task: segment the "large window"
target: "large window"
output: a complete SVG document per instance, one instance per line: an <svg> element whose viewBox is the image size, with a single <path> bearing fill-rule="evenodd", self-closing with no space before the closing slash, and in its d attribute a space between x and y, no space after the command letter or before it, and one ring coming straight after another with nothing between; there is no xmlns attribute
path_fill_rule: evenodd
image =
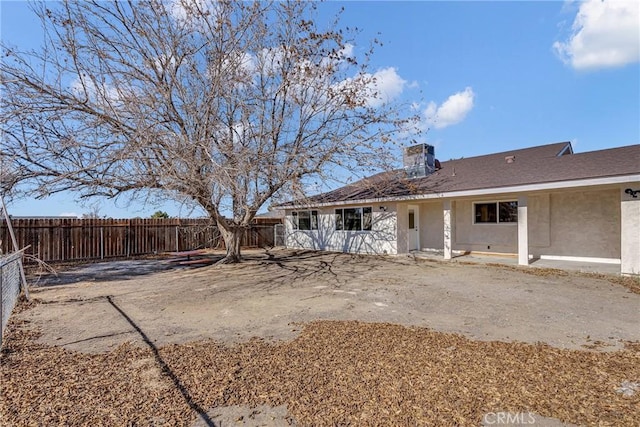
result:
<svg viewBox="0 0 640 427"><path fill-rule="evenodd" d="M517 210L518 206L517 201L505 201L501 202L479 203L474 203L474 222L478 224L505 223L517 223L518 219L517 214Z"/></svg>
<svg viewBox="0 0 640 427"><path fill-rule="evenodd" d="M336 226L336 230L353 231L368 231L372 229L372 207L363 207L361 208L353 208L335 209Z"/></svg>
<svg viewBox="0 0 640 427"><path fill-rule="evenodd" d="M311 211L292 211L292 222L294 230L318 230L318 213L315 209Z"/></svg>

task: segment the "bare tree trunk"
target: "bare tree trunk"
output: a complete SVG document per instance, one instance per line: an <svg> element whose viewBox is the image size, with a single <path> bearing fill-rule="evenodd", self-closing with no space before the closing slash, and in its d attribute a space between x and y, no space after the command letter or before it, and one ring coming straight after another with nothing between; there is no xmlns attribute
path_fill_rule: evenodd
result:
<svg viewBox="0 0 640 427"><path fill-rule="evenodd" d="M226 250L226 254L225 258L220 263L239 263L241 260L241 243L244 232L244 227L233 226L229 231L223 227L219 227L221 233L225 244Z"/></svg>

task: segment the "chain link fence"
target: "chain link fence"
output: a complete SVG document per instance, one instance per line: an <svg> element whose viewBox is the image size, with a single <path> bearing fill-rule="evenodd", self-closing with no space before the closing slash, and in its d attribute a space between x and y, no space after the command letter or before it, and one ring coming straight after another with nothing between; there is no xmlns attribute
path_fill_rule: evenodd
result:
<svg viewBox="0 0 640 427"><path fill-rule="evenodd" d="M18 299L21 287L21 277L20 270L22 259L22 253L17 253L6 256L0 256L0 317L1 321L0 336L0 346L2 346L4 331L12 311Z"/></svg>

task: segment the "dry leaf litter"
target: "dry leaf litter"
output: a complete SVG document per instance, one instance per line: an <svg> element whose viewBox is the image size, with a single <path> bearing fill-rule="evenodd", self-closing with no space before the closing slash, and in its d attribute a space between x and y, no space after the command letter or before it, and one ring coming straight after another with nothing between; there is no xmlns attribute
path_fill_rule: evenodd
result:
<svg viewBox="0 0 640 427"><path fill-rule="evenodd" d="M106 354L83 354L37 343L38 333L27 324L12 321L2 350L0 372L0 418L4 425L192 425L198 415L217 407L240 405L252 407L287 405L291 423L305 425L479 425L485 413L500 411L520 412L527 411L581 425L637 426L640 419L640 393L633 392L640 381L640 350L635 342L622 351L608 352L563 350L540 344L471 341L463 336L389 324L370 324L354 321L318 321L304 325L301 333L294 341L274 343L256 339L241 344L226 346L210 341L168 346L158 349L126 343Z"/></svg>

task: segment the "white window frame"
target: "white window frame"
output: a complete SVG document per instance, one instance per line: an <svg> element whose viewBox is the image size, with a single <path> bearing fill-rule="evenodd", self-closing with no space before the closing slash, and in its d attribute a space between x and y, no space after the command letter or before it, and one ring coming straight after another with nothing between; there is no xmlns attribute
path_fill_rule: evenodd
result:
<svg viewBox="0 0 640 427"><path fill-rule="evenodd" d="M477 201L472 203L472 208L471 212L472 218L472 224L477 225L517 225L517 213L518 201L514 199L505 199L503 200L497 200ZM476 205L484 205L487 204L496 204L496 222L476 222ZM516 221L500 221L500 203L515 203L516 213L515 212Z"/></svg>
<svg viewBox="0 0 640 427"><path fill-rule="evenodd" d="M336 231L341 232L369 232L373 230L373 206L354 206L356 207L336 208L334 210L334 227ZM345 210L359 210L360 216L360 229L344 229ZM369 216L369 223L367 228L365 228L365 209L367 209ZM338 211L340 211L341 223L340 229L338 226Z"/></svg>
<svg viewBox="0 0 640 427"><path fill-rule="evenodd" d="M297 210L291 212L291 219L292 229L295 231L318 231L318 210ZM299 226L299 214L300 212L308 213L309 217L309 229L305 228L301 229Z"/></svg>

